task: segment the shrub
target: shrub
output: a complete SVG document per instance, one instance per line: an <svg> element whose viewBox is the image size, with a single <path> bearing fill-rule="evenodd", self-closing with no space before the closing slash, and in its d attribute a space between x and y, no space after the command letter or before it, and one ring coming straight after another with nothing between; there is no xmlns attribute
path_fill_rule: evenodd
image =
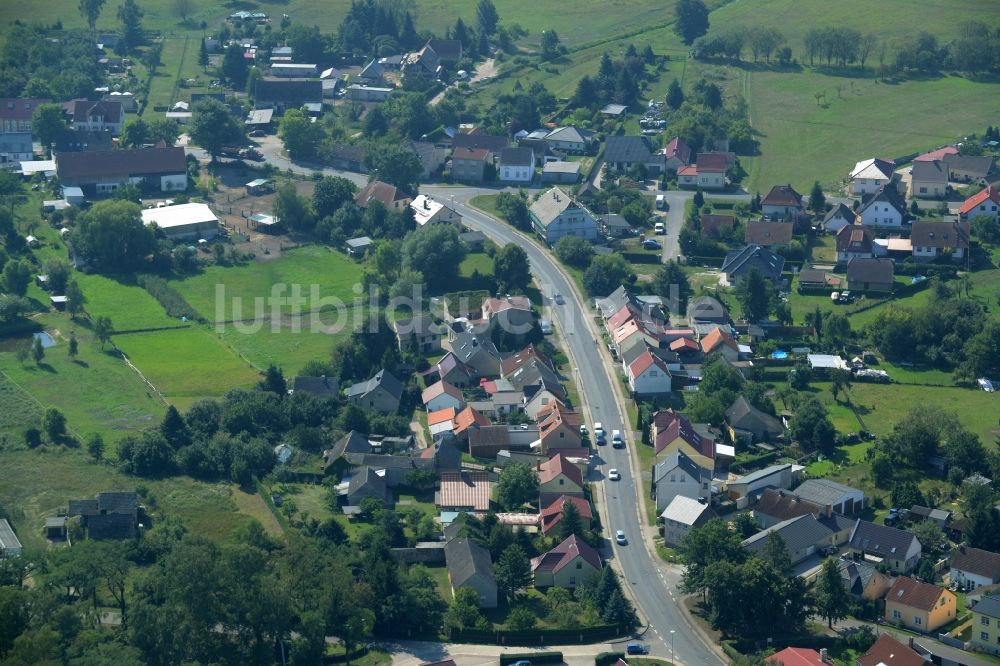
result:
<svg viewBox="0 0 1000 666"><path fill-rule="evenodd" d="M159 302L170 316L178 318L185 317L190 320L201 322L205 321L184 298L181 294L160 277L149 275L140 275L137 280L139 284Z"/></svg>

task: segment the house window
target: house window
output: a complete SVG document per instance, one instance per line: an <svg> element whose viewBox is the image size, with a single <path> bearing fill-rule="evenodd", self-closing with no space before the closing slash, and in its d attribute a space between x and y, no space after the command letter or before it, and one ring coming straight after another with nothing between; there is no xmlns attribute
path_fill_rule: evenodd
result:
<svg viewBox="0 0 1000 666"><path fill-rule="evenodd" d="M985 617L981 617L981 625L985 626L989 626L990 625L989 618L984 616Z"/></svg>
<svg viewBox="0 0 1000 666"><path fill-rule="evenodd" d="M892 614L893 619L901 619L901 614L899 610L893 609Z"/></svg>
<svg viewBox="0 0 1000 666"><path fill-rule="evenodd" d="M918 625L918 626L922 624L921 617L919 616L914 616L914 624Z"/></svg>
<svg viewBox="0 0 1000 666"><path fill-rule="evenodd" d="M989 636L988 632L981 632L980 636L981 640L985 642L989 640Z"/></svg>
<svg viewBox="0 0 1000 666"><path fill-rule="evenodd" d="M563 485L564 483L564 479L559 479L559 485Z"/></svg>
<svg viewBox="0 0 1000 666"><path fill-rule="evenodd" d="M925 193L927 192L927 188L925 187L920 187L919 190L920 193Z"/></svg>
<svg viewBox="0 0 1000 666"><path fill-rule="evenodd" d="M576 569L580 570L581 568L582 570L582 563L578 562L576 564Z"/></svg>

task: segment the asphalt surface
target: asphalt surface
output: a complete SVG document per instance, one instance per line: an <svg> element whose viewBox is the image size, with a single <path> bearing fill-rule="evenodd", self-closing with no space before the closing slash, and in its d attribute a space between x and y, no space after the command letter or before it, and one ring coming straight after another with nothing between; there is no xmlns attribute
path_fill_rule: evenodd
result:
<svg viewBox="0 0 1000 666"><path fill-rule="evenodd" d="M600 422L607 434L608 444L599 448L596 457L597 489L604 493L610 551L624 573L625 581L648 626L642 637L652 654L671 659L685 666L717 666L727 663L691 625L679 607L680 595L677 590L679 570L669 569L652 553L650 540L646 538L637 495L643 489L637 459L632 453L632 431L619 409L613 383L619 380L609 358L602 350L603 341L595 324L588 319L593 311L548 252L507 225L471 207L467 202L475 195L498 192L494 189L424 185L420 190L448 203L462 215L465 226L483 233L500 245L512 243L522 246L527 252L535 278L546 298L561 294L566 302L560 305L550 301L552 319L569 348L588 426L593 433L594 423ZM273 136L259 142L266 160L281 169L309 175L316 171L347 178L362 186L368 181L365 175L292 162L280 154L280 142ZM614 449L610 444L612 430L625 432L626 448ZM682 223L684 193L672 193L671 209L677 208ZM604 480L607 470L617 468L623 476L618 482ZM614 532L624 530L628 542L625 546L614 543Z"/></svg>

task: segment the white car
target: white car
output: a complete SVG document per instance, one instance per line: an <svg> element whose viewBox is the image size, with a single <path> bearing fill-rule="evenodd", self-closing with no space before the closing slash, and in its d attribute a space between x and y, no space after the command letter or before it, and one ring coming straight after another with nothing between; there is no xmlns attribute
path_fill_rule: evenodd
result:
<svg viewBox="0 0 1000 666"><path fill-rule="evenodd" d="M609 470L608 476L609 480L618 481L622 478L618 470L614 468Z"/></svg>
<svg viewBox="0 0 1000 666"><path fill-rule="evenodd" d="M623 530L617 530L615 536L616 543L620 545L627 545L627 540L625 534Z"/></svg>
<svg viewBox="0 0 1000 666"><path fill-rule="evenodd" d="M586 424L585 423L581 423L580 428L580 434L585 438L588 434L588 429Z"/></svg>
<svg viewBox="0 0 1000 666"><path fill-rule="evenodd" d="M594 433L596 437L603 436L605 433L601 422L594 422Z"/></svg>

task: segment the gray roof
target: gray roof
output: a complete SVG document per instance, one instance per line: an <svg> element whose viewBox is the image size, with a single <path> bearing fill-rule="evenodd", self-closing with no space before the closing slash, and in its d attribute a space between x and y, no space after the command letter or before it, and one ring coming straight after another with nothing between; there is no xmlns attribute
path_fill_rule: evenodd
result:
<svg viewBox="0 0 1000 666"><path fill-rule="evenodd" d="M913 505L910 510L911 514L933 519L932 520L944 522L951 518L951 512L939 509L933 509L928 507L917 505Z"/></svg>
<svg viewBox="0 0 1000 666"><path fill-rule="evenodd" d="M862 213L871 206L877 203L890 204L899 214L906 214L906 206L905 201L894 184L890 183L886 183L879 187L873 194L859 209L859 213ZM930 164L925 162L917 162L914 166L921 164Z"/></svg>
<svg viewBox="0 0 1000 666"><path fill-rule="evenodd" d="M533 166L534 162L534 153L532 149L523 147L505 148L500 151L500 166Z"/></svg>
<svg viewBox="0 0 1000 666"><path fill-rule="evenodd" d="M974 607L973 612L995 618L1000 619L1000 596L994 595L985 597Z"/></svg>
<svg viewBox="0 0 1000 666"><path fill-rule="evenodd" d="M21 548L21 544L15 534L12 527L6 519L0 519L0 549L4 550Z"/></svg>
<svg viewBox="0 0 1000 666"><path fill-rule="evenodd" d="M672 470L679 468L694 479L700 479L703 474L703 470L692 460L688 456L678 449L670 454L662 461L654 466L653 479L654 483L656 483Z"/></svg>
<svg viewBox="0 0 1000 666"><path fill-rule="evenodd" d="M784 433L784 427L780 420L754 407L744 396L739 395L725 413L725 417L730 426L755 433L760 432L774 436Z"/></svg>
<svg viewBox="0 0 1000 666"><path fill-rule="evenodd" d="M371 453L373 449L366 435L352 430L334 443L333 447L324 453L327 464L331 463L348 454L362 454Z"/></svg>
<svg viewBox="0 0 1000 666"><path fill-rule="evenodd" d="M911 533L895 528L859 520L851 537L850 543L851 547L864 552L884 556L896 556L900 559L904 559L906 553L914 542L919 543L916 537Z"/></svg>
<svg viewBox="0 0 1000 666"><path fill-rule="evenodd" d="M292 392L307 393L322 397L336 397L339 392L339 383L335 378L323 376L317 377L296 376L293 381Z"/></svg>
<svg viewBox="0 0 1000 666"><path fill-rule="evenodd" d="M848 282L862 282L878 284L890 284L894 282L894 263L891 259L885 258L854 257L849 262L846 270Z"/></svg>
<svg viewBox="0 0 1000 666"><path fill-rule="evenodd" d="M761 246L751 244L740 249L729 252L724 261L721 271L726 274L740 276L748 273L754 265L765 279L778 280L782 272L785 262L785 258Z"/></svg>
<svg viewBox="0 0 1000 666"><path fill-rule="evenodd" d="M787 550L791 553L803 550L809 546L816 544L831 535L831 530L819 522L810 513L777 524L744 540L743 543L751 552L756 553L763 549L771 533L778 533L785 542Z"/></svg>
<svg viewBox="0 0 1000 666"><path fill-rule="evenodd" d="M385 500L387 497L387 488L385 480L370 467L363 467L358 469L348 484L348 494L353 495L367 487L374 489L378 496Z"/></svg>
<svg viewBox="0 0 1000 666"><path fill-rule="evenodd" d="M860 560L860 561L845 559L841 559L839 563L840 574L847 589L850 593L860 595L867 587L871 580L878 572L877 568L874 564Z"/></svg>
<svg viewBox="0 0 1000 666"><path fill-rule="evenodd" d="M695 526L708 517L715 514L707 503L703 503L695 498L691 498L681 495L676 495L660 516L666 520L671 520L689 526Z"/></svg>
<svg viewBox="0 0 1000 666"><path fill-rule="evenodd" d="M481 338L469 332L461 332L456 335L451 343L452 352L457 359L463 363L467 363L476 356L481 350L498 358L500 354L493 342L487 338Z"/></svg>
<svg viewBox="0 0 1000 666"><path fill-rule="evenodd" d="M275 80L261 79L256 82L254 98L258 103L262 101L273 102L279 102L291 105L300 105L307 102L322 102L322 83L318 80L313 81L303 80Z"/></svg>
<svg viewBox="0 0 1000 666"><path fill-rule="evenodd" d="M981 174L984 176L988 175L992 168L993 164L993 157L988 155L978 156L954 154L948 154L942 159L949 170L955 170L973 172Z"/></svg>
<svg viewBox="0 0 1000 666"><path fill-rule="evenodd" d="M593 133L587 130L583 130L574 126L563 126L553 130L546 135L546 140L553 140L567 142L581 142L586 143L593 137Z"/></svg>
<svg viewBox="0 0 1000 666"><path fill-rule="evenodd" d="M485 548L466 538L454 538L445 545L445 552L446 564L453 588L458 588L474 577L479 576L484 578L490 583L494 583L493 567L489 551Z"/></svg>
<svg viewBox="0 0 1000 666"><path fill-rule="evenodd" d="M829 211L824 218L824 222L828 222L834 218L841 217L847 220L852 220L855 218L855 214L852 209L842 202L840 202Z"/></svg>
<svg viewBox="0 0 1000 666"><path fill-rule="evenodd" d="M354 238L346 241L347 246L353 249L357 249L370 246L373 242L371 238L366 236Z"/></svg>
<svg viewBox="0 0 1000 666"><path fill-rule="evenodd" d="M555 160L544 163L543 173L556 173L579 174L580 170L580 163L578 162Z"/></svg>
<svg viewBox="0 0 1000 666"><path fill-rule="evenodd" d="M926 181L945 183L948 181L948 174L947 170L942 162L937 160L931 161L918 161L913 163L911 174L912 180L925 182Z"/></svg>
<svg viewBox="0 0 1000 666"><path fill-rule="evenodd" d="M380 386L386 390L391 395L398 400L402 397L403 390L403 386L399 380L386 370L382 369L371 378L363 382L357 383L346 389L346 394L350 397L365 395L373 391Z"/></svg>
<svg viewBox="0 0 1000 666"><path fill-rule="evenodd" d="M689 301L686 314L689 320L697 320L721 322L727 321L729 317L726 307L718 300L713 297L705 295L694 298Z"/></svg>
<svg viewBox="0 0 1000 666"><path fill-rule="evenodd" d="M619 162L636 163L644 163L651 158L652 149L648 138L643 136L620 136L614 135L607 137L605 144L604 157L607 162L615 163Z"/></svg>
<svg viewBox="0 0 1000 666"><path fill-rule="evenodd" d="M856 489L828 479L808 479L794 490L794 494L801 499L822 506L834 505L846 495L861 492Z"/></svg>
<svg viewBox="0 0 1000 666"><path fill-rule="evenodd" d="M541 195L530 207L530 212L543 226L547 226L559 217L565 211L572 208L578 208L589 214L589 212L570 195L559 187L553 187Z"/></svg>
<svg viewBox="0 0 1000 666"><path fill-rule="evenodd" d="M743 476L733 482L742 484L747 483L752 483L764 479L785 469L791 467L791 463L783 463L770 466L761 470L756 471Z"/></svg>

